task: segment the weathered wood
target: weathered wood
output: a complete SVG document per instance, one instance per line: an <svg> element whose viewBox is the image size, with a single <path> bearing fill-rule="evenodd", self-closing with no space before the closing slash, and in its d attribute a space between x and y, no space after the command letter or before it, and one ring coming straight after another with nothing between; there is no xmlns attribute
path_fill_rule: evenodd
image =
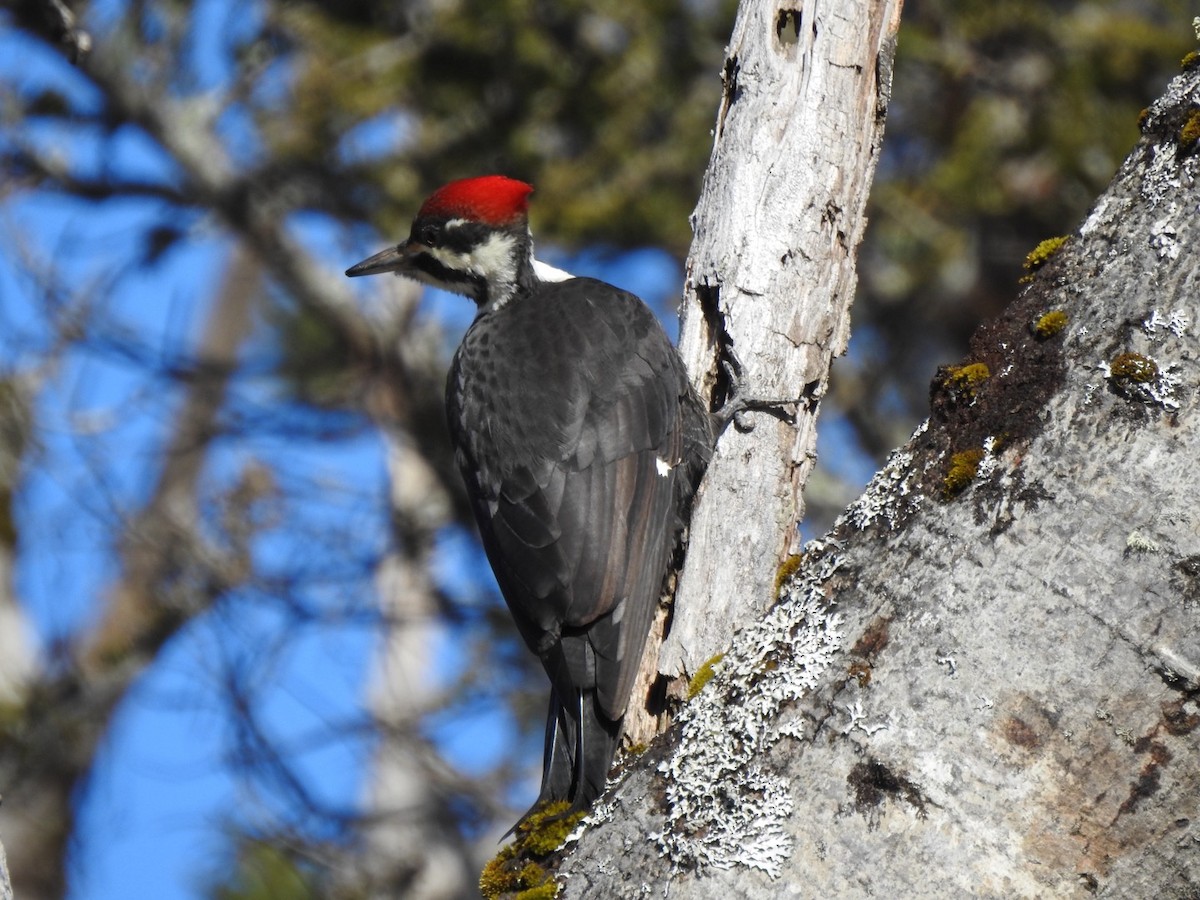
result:
<svg viewBox="0 0 1200 900"><path fill-rule="evenodd" d="M799 406L795 427L755 413L752 433L729 428L721 440L693 517L688 559L680 580L670 629L657 666L668 677L691 676L704 661L724 649L735 627L769 603L777 564L792 550L803 509L799 493L815 459L815 419L833 357L845 351L855 284L855 254L865 228L865 206L881 142L901 2L783 3L754 0L742 3L726 55L723 100L717 118L714 149L694 219L695 241L688 261L680 350L704 391L727 392L719 363L737 357L746 394L763 398L796 398Z"/></svg>
<svg viewBox="0 0 1200 900"><path fill-rule="evenodd" d="M7 861L5 851L2 843L0 843L0 900L13 900L13 895L7 865Z"/></svg>

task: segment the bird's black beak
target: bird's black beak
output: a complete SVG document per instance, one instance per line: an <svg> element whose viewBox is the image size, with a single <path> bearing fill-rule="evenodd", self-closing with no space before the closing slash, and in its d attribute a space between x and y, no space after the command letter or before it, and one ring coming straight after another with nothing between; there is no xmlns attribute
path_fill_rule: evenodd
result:
<svg viewBox="0 0 1200 900"><path fill-rule="evenodd" d="M360 262L345 271L345 275L351 277L392 272L402 275L407 273L411 268L411 260L415 253L414 249L408 242L382 251Z"/></svg>

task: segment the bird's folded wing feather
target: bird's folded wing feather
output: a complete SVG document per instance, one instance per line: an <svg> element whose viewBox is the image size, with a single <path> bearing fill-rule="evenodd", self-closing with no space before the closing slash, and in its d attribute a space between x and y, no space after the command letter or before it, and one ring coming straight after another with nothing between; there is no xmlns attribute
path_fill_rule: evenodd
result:
<svg viewBox="0 0 1200 900"><path fill-rule="evenodd" d="M673 540L673 498L683 441L680 420L681 381L672 368L658 370L646 359L671 358L646 345L666 337L649 329L642 333L618 335L606 343L621 355L593 362L606 368L601 379L596 378L574 438L555 459L533 460L504 472L485 538L497 576L525 638L541 657L560 690L593 687L602 706L613 719L622 716L656 606Z"/></svg>

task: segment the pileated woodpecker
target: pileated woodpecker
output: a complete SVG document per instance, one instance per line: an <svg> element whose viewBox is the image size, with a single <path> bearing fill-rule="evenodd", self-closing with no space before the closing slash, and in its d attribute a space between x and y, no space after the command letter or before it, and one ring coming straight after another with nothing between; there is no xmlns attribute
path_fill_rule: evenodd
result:
<svg viewBox="0 0 1200 900"><path fill-rule="evenodd" d="M407 240L348 269L348 277L390 272L468 296L479 309L452 361L445 395L449 430L488 558L523 639L543 664L552 688L546 732L543 777L538 803L567 800L572 811L586 808L602 793L675 542L712 449L714 422L688 380L682 361L650 309L636 296L597 279L570 276L535 260L526 215L530 185L498 175L453 181L433 193L419 209Z"/></svg>

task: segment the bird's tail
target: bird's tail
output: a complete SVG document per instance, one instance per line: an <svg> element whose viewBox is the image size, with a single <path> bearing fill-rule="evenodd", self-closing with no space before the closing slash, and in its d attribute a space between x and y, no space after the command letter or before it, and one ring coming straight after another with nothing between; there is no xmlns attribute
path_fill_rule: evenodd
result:
<svg viewBox="0 0 1200 900"><path fill-rule="evenodd" d="M513 828L550 803L566 801L571 805L561 816L588 809L603 792L620 736L621 721L609 719L597 705L594 690L571 690L564 703L557 690L552 690L546 725L543 777L538 799Z"/></svg>
<svg viewBox="0 0 1200 900"><path fill-rule="evenodd" d="M620 735L621 720L609 719L599 707L593 690L573 690L569 697L563 699L555 689L551 694L547 723L543 778L540 800L552 802L570 800L572 811L586 809L603 793Z"/></svg>

